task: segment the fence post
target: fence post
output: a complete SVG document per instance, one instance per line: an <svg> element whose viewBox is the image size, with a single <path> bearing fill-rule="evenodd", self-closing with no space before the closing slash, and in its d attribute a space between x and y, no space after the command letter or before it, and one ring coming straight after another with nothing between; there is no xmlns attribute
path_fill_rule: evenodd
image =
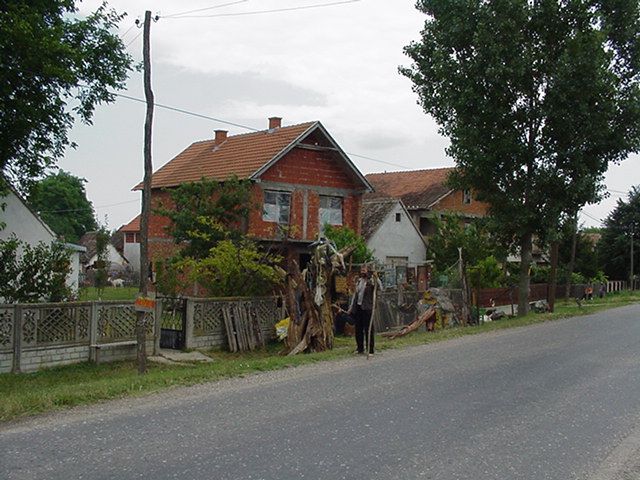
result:
<svg viewBox="0 0 640 480"><path fill-rule="evenodd" d="M194 318L194 303L192 299L188 298L186 300L186 307L185 330L185 349L193 348Z"/></svg>
<svg viewBox="0 0 640 480"><path fill-rule="evenodd" d="M92 301L90 309L90 327L89 331L90 341L90 352L89 357L90 361L97 362L97 350L93 345L97 345L98 335L98 325L99 309L98 305L96 301Z"/></svg>
<svg viewBox="0 0 640 480"><path fill-rule="evenodd" d="M162 322L162 299L156 294L156 304L154 314L154 328L153 330L154 334L153 355L157 357L160 353L161 326Z"/></svg>
<svg viewBox="0 0 640 480"><path fill-rule="evenodd" d="M21 369L21 361L22 339L22 330L23 324L22 313L22 309L21 305L15 305L14 310L14 327L13 356L12 373L20 373Z"/></svg>

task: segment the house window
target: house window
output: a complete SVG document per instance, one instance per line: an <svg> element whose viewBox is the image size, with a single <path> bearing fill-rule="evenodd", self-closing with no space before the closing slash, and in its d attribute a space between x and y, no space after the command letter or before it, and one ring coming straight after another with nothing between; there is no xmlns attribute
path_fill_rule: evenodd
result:
<svg viewBox="0 0 640 480"><path fill-rule="evenodd" d="M342 205L343 199L340 197L324 196L320 196L320 227L324 226L325 224L334 225L343 225L343 220Z"/></svg>
<svg viewBox="0 0 640 480"><path fill-rule="evenodd" d="M126 243L135 243L135 233L131 232L127 232L126 235Z"/></svg>
<svg viewBox="0 0 640 480"><path fill-rule="evenodd" d="M396 222L400 222L401 220L401 213L396 213L395 216L395 220Z"/></svg>
<svg viewBox="0 0 640 480"><path fill-rule="evenodd" d="M283 192L266 190L264 193L263 218L264 221L272 222L276 222L280 224L289 224L291 194L287 192Z"/></svg>
<svg viewBox="0 0 640 480"><path fill-rule="evenodd" d="M471 192L472 191L467 189L463 191L463 203L466 204L470 204L472 200Z"/></svg>

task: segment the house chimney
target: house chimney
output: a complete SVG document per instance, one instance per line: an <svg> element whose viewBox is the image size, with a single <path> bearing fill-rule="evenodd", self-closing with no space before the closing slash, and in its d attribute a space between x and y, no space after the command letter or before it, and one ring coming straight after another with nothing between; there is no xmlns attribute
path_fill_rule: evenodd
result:
<svg viewBox="0 0 640 480"><path fill-rule="evenodd" d="M215 130L214 133L215 131L214 145L219 145L224 142L227 138L227 135L228 131L226 130Z"/></svg>
<svg viewBox="0 0 640 480"><path fill-rule="evenodd" d="M269 120L269 130L272 130L280 128L282 119L281 117L271 117L267 120Z"/></svg>

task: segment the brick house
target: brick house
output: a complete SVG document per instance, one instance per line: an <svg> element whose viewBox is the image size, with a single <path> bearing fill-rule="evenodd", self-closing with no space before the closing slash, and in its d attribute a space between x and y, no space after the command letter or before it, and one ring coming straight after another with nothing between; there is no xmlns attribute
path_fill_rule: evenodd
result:
<svg viewBox="0 0 640 480"><path fill-rule="evenodd" d="M487 216L489 205L476 200L470 191L454 190L447 186L446 181L453 168L435 168L422 170L368 174L366 178L375 188L376 193L368 195L368 197L386 196L401 199L423 236L427 237L435 232L434 218L438 218L445 213L455 213L460 215L466 220Z"/></svg>
<svg viewBox="0 0 640 480"><path fill-rule="evenodd" d="M287 126L281 126L281 118L271 117L268 129L252 133L228 136L226 130L216 130L214 139L195 142L154 173L152 177L151 205L152 209L149 227L149 252L151 260L166 257L175 252L176 246L165 230L171 220L152 211L161 204L166 208L172 207L169 189L185 182L196 182L203 177L223 181L233 176L251 181L254 204L260 206L251 211L243 231L261 243L275 245L287 259L306 263L309 244L316 240L323 224L344 225L360 233L361 227L362 195L374 189L319 121ZM141 184L134 188L141 190Z"/></svg>

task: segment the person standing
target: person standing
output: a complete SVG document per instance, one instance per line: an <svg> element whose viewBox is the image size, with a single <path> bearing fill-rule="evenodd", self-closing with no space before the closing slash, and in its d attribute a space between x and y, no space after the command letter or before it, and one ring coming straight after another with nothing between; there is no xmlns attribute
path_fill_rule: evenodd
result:
<svg viewBox="0 0 640 480"><path fill-rule="evenodd" d="M374 295L374 289L382 290L382 285L380 281L376 276L374 279L366 264L361 266L360 275L356 284L354 293L351 300L348 312L355 319L355 333L357 349L358 354L365 354L365 339L370 354L374 354L374 332L373 325L370 326L373 307ZM369 338L369 331L371 331L371 338Z"/></svg>

